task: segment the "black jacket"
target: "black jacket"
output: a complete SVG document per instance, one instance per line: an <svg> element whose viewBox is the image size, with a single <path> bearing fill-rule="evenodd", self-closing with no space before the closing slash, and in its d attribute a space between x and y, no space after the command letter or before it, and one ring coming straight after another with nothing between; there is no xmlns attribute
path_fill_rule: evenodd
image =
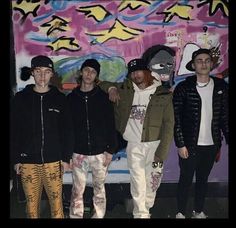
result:
<svg viewBox="0 0 236 228"><path fill-rule="evenodd" d="M78 86L68 96L69 104L70 104L73 122L75 139L74 144L74 152L79 154L90 155L95 155L100 154L106 151L110 153L114 153L117 145L116 136L113 107L111 103L108 98L108 95L104 92L98 87L96 87L92 90L88 92L82 92Z"/></svg>
<svg viewBox="0 0 236 228"><path fill-rule="evenodd" d="M179 83L176 87L174 91L173 99L175 118L174 137L176 146L179 148L186 146L189 149L194 148L197 144L200 126L201 114L201 100L200 96L197 91L196 86L196 75L185 78L185 81ZM228 125L228 84L224 80L214 77L210 77L214 80L213 99L213 116L211 128L212 135L214 144L218 147L222 146L221 145L222 137L222 131L224 135L227 143L228 143L228 134L229 130Z"/></svg>
<svg viewBox="0 0 236 228"><path fill-rule="evenodd" d="M63 93L59 92L56 87L50 87L49 91L45 93L38 93L33 90L34 85L27 85L26 88L16 94L12 101L11 110L10 133L11 144L10 142L11 154L11 158L14 164L19 163L25 163L38 164L58 161L62 160L68 162L73 152L72 150L73 134L72 127L70 120L69 108L66 97Z"/></svg>

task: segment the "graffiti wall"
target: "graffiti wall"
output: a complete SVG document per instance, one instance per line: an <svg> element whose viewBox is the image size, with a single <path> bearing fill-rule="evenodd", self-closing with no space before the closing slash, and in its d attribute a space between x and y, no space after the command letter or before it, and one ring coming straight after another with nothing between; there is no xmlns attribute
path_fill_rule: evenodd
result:
<svg viewBox="0 0 236 228"><path fill-rule="evenodd" d="M191 59L192 52L200 47L212 49L214 53L214 69L212 73L227 80L228 74L228 27L229 5L228 0L131 0L119 1L101 0L97 1L77 0L14 0L12 4L12 17L16 65L16 72L17 90L21 90L26 84L31 83L32 79L26 82L20 80L20 69L24 66L30 66L30 61L33 56L41 54L49 56L53 59L63 91L68 91L76 86L76 74L83 61L88 58L96 58L101 65L100 80L122 81L127 73L126 63L130 60L141 56L148 48L158 44L164 44L175 49L176 53L176 62L174 79L176 84L192 73L185 68L186 63Z"/></svg>

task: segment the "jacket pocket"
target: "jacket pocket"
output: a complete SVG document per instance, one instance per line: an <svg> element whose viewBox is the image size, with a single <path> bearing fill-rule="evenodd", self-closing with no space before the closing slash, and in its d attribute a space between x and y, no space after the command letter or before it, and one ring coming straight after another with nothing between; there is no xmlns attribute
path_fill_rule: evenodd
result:
<svg viewBox="0 0 236 228"><path fill-rule="evenodd" d="M145 140L150 141L157 141L159 139L160 127L158 126L150 126L146 129L144 129L145 131Z"/></svg>

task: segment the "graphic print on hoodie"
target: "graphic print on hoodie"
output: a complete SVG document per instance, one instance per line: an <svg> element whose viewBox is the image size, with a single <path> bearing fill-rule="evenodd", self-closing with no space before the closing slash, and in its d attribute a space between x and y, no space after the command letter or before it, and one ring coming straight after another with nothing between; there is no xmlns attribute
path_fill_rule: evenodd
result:
<svg viewBox="0 0 236 228"><path fill-rule="evenodd" d="M151 97L151 95L155 93L156 89L159 85L159 83L155 80L154 79L154 83L150 86L144 89L139 89L135 83L133 83L133 86L135 91L133 101L129 118L125 131L123 135L124 139L131 142L141 142L141 138L143 125L147 108Z"/></svg>

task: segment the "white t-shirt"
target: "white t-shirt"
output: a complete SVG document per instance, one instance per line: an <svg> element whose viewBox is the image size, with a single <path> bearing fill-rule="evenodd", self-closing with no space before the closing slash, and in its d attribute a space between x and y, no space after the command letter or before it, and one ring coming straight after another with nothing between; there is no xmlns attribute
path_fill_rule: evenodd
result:
<svg viewBox="0 0 236 228"><path fill-rule="evenodd" d="M213 93L214 83L213 79L210 78L210 80L208 84L206 86L206 83L202 83L198 82L198 85L200 86L196 86L198 92L201 98L201 116L200 129L199 134L198 141L197 145L213 145L214 143L212 137L212 131L211 133L212 126L211 128L212 120L212 115L213 117L212 110L212 101Z"/></svg>

